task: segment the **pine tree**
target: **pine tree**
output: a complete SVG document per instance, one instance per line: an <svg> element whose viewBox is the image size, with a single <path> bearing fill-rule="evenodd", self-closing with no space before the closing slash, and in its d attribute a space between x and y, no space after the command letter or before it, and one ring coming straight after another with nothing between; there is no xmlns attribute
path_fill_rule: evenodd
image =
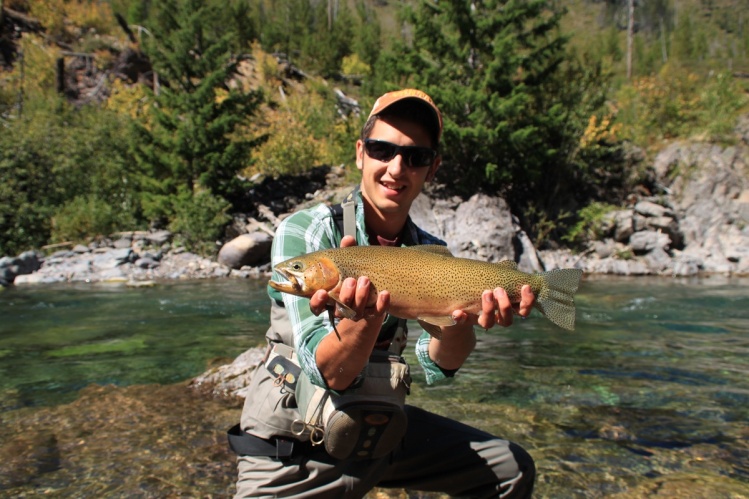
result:
<svg viewBox="0 0 749 499"><path fill-rule="evenodd" d="M408 13L407 19L414 27L413 44L405 49L408 58L403 73L413 75L411 83L426 90L440 105L445 116L444 149L446 175L465 189L474 190L476 185L487 185L496 188L526 183L540 175L549 158L554 156L556 144L547 141L553 128L562 128L563 114L544 98L544 83L558 68L564 57L565 38L557 34L561 13L548 9L548 2L541 0L520 1L512 0L448 0L439 2L421 1L416 9Z"/></svg>
<svg viewBox="0 0 749 499"><path fill-rule="evenodd" d="M179 208L189 205L184 199L201 195L201 205L222 211L228 208L227 201L236 205L242 197L244 186L237 174L250 162L250 151L255 145L252 141L237 137L236 131L254 114L263 99L259 92L246 93L227 84L236 73L237 60L232 58L228 50L230 35L221 31L216 21L222 19L217 8L200 0L169 1L159 2L149 30L152 36L145 40L145 47L158 77L159 87L154 91L151 122L140 126L135 151L140 165L146 173L143 183L145 190L143 205L147 215L155 220L168 221L184 226L187 221L178 219L189 215ZM212 202L205 202L206 193L214 198ZM213 237L215 227L204 236Z"/></svg>

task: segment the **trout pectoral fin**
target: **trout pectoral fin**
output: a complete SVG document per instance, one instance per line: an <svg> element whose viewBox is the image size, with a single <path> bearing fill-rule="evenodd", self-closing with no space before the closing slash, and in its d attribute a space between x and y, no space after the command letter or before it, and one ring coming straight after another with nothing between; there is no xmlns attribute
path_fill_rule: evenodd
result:
<svg viewBox="0 0 749 499"><path fill-rule="evenodd" d="M353 319L356 317L356 313L353 309L339 301L337 292L330 292L329 297L335 302L335 306L340 316L349 319Z"/></svg>
<svg viewBox="0 0 749 499"><path fill-rule="evenodd" d="M442 331L441 331L440 327L431 324L420 320L418 322L421 327L429 334L433 337L437 339L441 339L442 335Z"/></svg>
<svg viewBox="0 0 749 499"><path fill-rule="evenodd" d="M442 335L441 327L451 326L456 324L455 320L450 316L434 316L432 317L419 317L418 322L423 329L432 336L438 339L441 339Z"/></svg>

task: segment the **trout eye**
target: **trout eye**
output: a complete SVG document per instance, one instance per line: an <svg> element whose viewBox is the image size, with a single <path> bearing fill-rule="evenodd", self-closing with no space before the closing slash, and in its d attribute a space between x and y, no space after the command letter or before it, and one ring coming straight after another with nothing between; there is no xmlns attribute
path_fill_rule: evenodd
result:
<svg viewBox="0 0 749 499"><path fill-rule="evenodd" d="M302 270L303 267L301 263L299 262L293 262L291 266L293 270L298 271Z"/></svg>

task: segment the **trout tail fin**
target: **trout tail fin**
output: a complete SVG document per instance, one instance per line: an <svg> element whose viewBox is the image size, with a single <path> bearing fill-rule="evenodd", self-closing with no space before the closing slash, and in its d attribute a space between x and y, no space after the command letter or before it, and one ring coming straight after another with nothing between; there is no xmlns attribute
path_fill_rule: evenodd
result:
<svg viewBox="0 0 749 499"><path fill-rule="evenodd" d="M539 274L544 281L545 285L537 295L536 307L550 320L555 324L570 331L574 330L575 322L575 312L574 295L577 291L582 273L581 269L557 269Z"/></svg>

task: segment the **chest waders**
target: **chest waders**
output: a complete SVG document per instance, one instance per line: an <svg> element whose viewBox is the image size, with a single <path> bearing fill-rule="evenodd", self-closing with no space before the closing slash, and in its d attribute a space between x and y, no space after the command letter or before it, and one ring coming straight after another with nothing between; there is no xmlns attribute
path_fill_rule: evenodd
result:
<svg viewBox="0 0 749 499"><path fill-rule="evenodd" d="M241 423L228 430L229 445L238 455L267 456L279 459L288 458L322 444L330 455L339 459L365 459L382 457L396 448L402 440L408 425L403 407L411 382L408 366L400 355L406 342L407 328L405 319L398 319L396 323L380 332L377 342L390 340L387 350L374 350L366 367L349 389L338 392L315 386L301 369L294 349L290 323L282 303L274 302L271 308L271 327L268 333L269 346L264 360L253 374ZM341 204L329 207L340 236L356 234L356 189L349 194ZM248 426L252 433L243 431Z"/></svg>

